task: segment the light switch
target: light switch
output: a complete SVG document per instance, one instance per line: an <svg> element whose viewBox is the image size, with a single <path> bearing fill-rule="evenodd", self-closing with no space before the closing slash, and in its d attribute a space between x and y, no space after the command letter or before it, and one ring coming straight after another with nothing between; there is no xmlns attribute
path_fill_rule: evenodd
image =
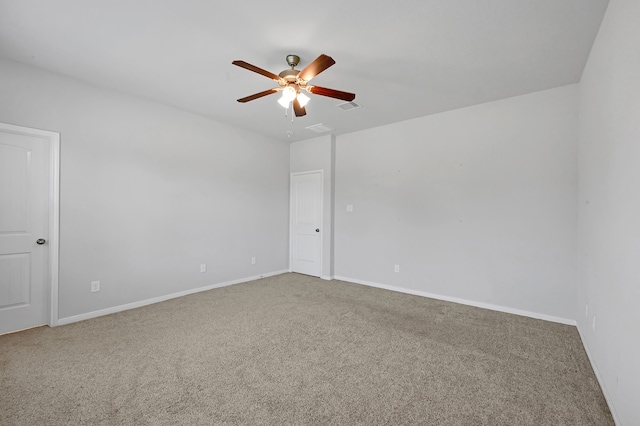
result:
<svg viewBox="0 0 640 426"><path fill-rule="evenodd" d="M346 211L349 212L353 212L353 205L347 205L346 207Z"/></svg>

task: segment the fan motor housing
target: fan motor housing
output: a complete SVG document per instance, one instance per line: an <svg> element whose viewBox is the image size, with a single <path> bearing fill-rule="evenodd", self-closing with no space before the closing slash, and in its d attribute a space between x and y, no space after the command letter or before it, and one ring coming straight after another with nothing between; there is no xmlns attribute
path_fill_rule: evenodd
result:
<svg viewBox="0 0 640 426"><path fill-rule="evenodd" d="M284 79L290 82L296 81L298 73L301 71L293 69L288 69L290 70L285 70L279 73L279 76Z"/></svg>

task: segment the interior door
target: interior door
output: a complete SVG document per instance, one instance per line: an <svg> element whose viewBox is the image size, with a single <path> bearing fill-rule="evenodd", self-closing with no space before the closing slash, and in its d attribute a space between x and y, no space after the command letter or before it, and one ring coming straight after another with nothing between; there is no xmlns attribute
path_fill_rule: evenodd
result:
<svg viewBox="0 0 640 426"><path fill-rule="evenodd" d="M49 235L50 173L52 149L50 137L43 132L9 125L0 124L0 334L49 323L49 289L50 277L49 258Z"/></svg>
<svg viewBox="0 0 640 426"><path fill-rule="evenodd" d="M322 186L323 174L322 170L305 173L292 173L291 178L291 243L290 247L291 253L290 265L292 271L314 276L320 277L322 261L321 257L322 237L322 204L323 190Z"/></svg>

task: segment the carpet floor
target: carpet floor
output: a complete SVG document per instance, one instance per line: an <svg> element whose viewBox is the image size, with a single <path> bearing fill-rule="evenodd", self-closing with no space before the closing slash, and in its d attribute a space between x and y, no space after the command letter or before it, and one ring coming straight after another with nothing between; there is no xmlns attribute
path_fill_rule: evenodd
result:
<svg viewBox="0 0 640 426"><path fill-rule="evenodd" d="M338 281L327 281L296 274L287 274L203 292L132 310L55 328L42 327L0 337L0 425L381 425L610 425L614 424L575 327Z"/></svg>

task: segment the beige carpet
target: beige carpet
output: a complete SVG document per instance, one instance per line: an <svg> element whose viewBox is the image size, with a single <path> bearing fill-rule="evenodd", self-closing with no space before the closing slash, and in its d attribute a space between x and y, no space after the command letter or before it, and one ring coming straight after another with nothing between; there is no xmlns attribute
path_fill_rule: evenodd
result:
<svg viewBox="0 0 640 426"><path fill-rule="evenodd" d="M296 274L287 274L201 293L153 305L53 329L45 327L0 337L0 425L283 425L328 424L343 425L412 424L435 425L613 425L613 421L575 329L573 327L336 281L329 282Z"/></svg>

